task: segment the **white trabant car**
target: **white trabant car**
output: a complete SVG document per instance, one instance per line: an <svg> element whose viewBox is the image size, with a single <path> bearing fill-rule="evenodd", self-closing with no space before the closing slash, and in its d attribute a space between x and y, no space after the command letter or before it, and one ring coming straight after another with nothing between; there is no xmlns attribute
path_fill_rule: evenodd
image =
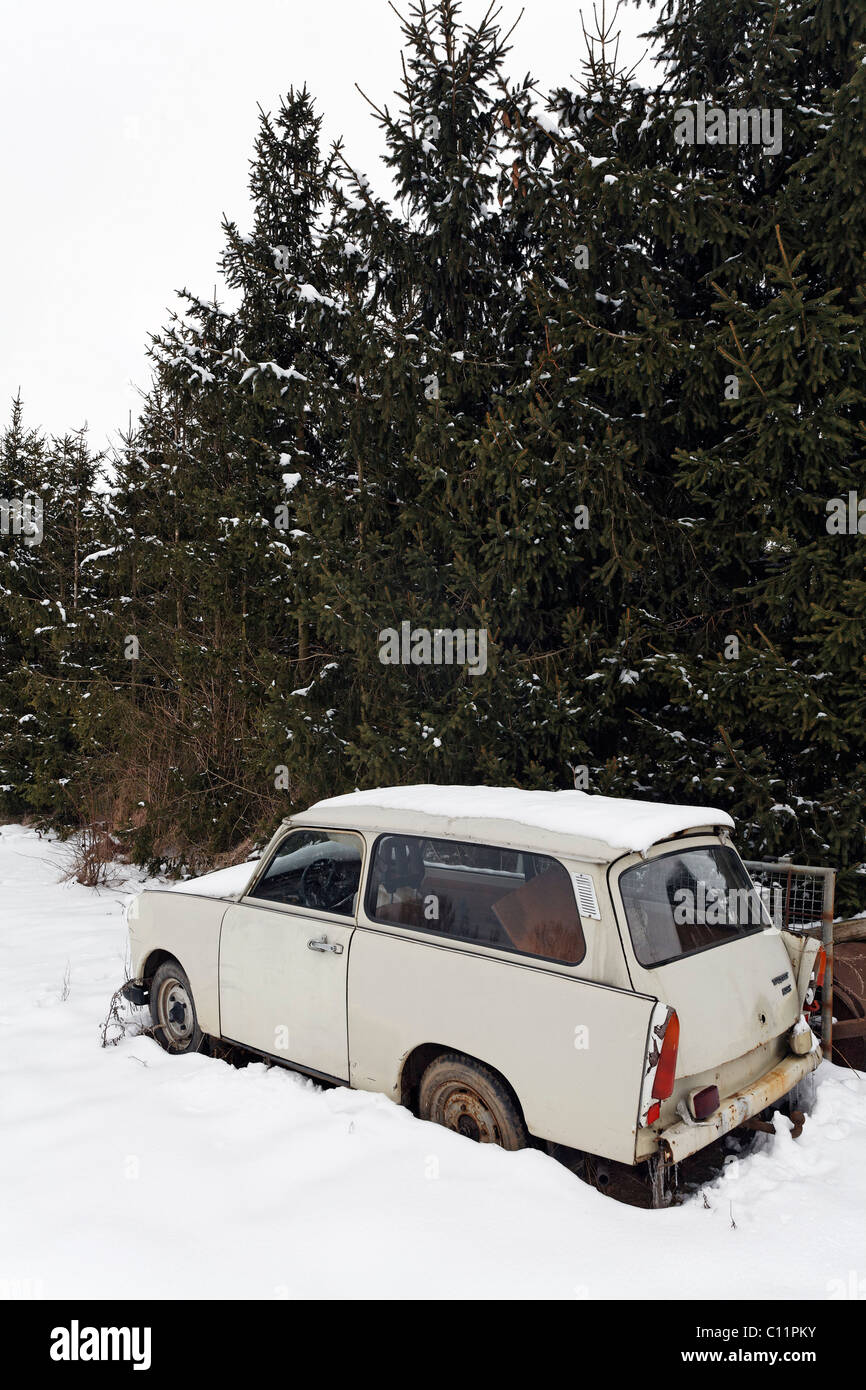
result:
<svg viewBox="0 0 866 1390"><path fill-rule="evenodd" d="M325 800L283 822L260 860L164 889L147 889L128 908L132 970L125 997L150 1007L157 1040L173 1054L202 1049L220 1038L319 1078L385 1094L465 1136L514 1149L542 1140L634 1166L658 1155L667 1165L690 1155L787 1095L819 1063L822 1052L802 1013L818 967L819 944L774 927L729 836L732 820L721 810L607 798L576 791L544 792L482 787L415 786L360 792Z"/></svg>

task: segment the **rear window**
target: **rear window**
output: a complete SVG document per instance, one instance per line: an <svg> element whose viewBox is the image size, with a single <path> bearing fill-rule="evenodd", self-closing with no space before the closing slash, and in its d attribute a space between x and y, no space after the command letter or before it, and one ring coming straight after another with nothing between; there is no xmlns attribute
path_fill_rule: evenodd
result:
<svg viewBox="0 0 866 1390"><path fill-rule="evenodd" d="M771 925L748 873L733 849L719 845L681 850L631 867L620 875L619 886L634 951L639 962L646 967L658 966L760 931Z"/></svg>
<svg viewBox="0 0 866 1390"><path fill-rule="evenodd" d="M375 847L366 900L367 915L374 921L388 923L567 964L578 964L585 956L585 942L570 876L563 866L549 857L490 846L418 837L381 836Z"/></svg>

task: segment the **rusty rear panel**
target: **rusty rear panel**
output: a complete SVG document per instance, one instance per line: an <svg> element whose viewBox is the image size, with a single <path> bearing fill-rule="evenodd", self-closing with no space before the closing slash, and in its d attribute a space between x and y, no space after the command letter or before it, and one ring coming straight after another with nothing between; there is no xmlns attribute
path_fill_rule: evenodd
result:
<svg viewBox="0 0 866 1390"><path fill-rule="evenodd" d="M866 941L848 941L836 943L834 959L834 1013L836 1020L833 1025L833 1055L837 1060L861 1070L866 1069Z"/></svg>
<svg viewBox="0 0 866 1390"><path fill-rule="evenodd" d="M678 1120L677 1107L680 1102L686 1102L691 1092L713 1085L717 1086L723 1105L726 1097L732 1096L754 1084L788 1056L787 1033L759 1045L743 1056L688 1076L677 1075L672 1095L662 1102L659 1120L652 1129L642 1129L638 1138L637 1155L639 1159L649 1156L657 1150L659 1133Z"/></svg>
<svg viewBox="0 0 866 1390"><path fill-rule="evenodd" d="M819 1065L822 1055L817 1045L814 1051L804 1056L787 1055L749 1086L724 1099L716 1112L706 1121L699 1123L680 1119L665 1129L659 1137L662 1154L667 1162L677 1162L698 1151L784 1097L807 1075Z"/></svg>

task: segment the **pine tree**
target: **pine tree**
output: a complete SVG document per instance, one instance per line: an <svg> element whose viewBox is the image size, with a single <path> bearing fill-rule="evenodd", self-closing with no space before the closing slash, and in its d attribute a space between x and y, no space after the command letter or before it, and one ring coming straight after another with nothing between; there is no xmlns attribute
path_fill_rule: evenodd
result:
<svg viewBox="0 0 866 1390"><path fill-rule="evenodd" d="M500 116L508 38L489 15L475 28L462 24L456 3L416 4L403 22L403 77L397 111L374 105L393 179L393 205L374 196L366 179L339 160L342 180L334 190L332 231L325 244L332 267L333 303L322 312L333 361L322 395L322 414L335 456L334 476L325 490L300 497L310 538L303 548L319 650L318 668L296 699L292 730L296 758L308 771L310 791L334 784L469 777L509 780L488 721L495 673L472 677L465 668L382 664L380 633L401 628L488 631L495 642L486 583L478 569L479 499L485 511L498 506L501 477L477 451L480 435L505 398L517 363L523 371L519 329L512 323L519 294L520 234L497 199L500 170L513 141ZM524 501L519 489L512 489L511 503Z"/></svg>
<svg viewBox="0 0 866 1390"><path fill-rule="evenodd" d="M614 20L592 35L579 79L545 96L508 73L509 38L492 12L468 25L454 0L418 0L402 21L402 78L394 107L372 101L392 190L381 198L338 143L322 156L320 121L306 90L290 92L275 115L262 114L251 170L252 230L226 222L222 300L183 293L178 311L152 343L153 384L117 455L107 503L83 442L41 440L14 418L4 446L10 488L35 484L57 498L58 567L9 550L4 560L7 669L0 707L8 782L19 804L57 806L60 761L72 768L78 799L99 762L115 822L132 825L139 857L199 859L267 826L278 808L362 784L431 780L565 786L575 774L591 790L720 804L734 812L748 850L846 865L841 902L853 905L863 850L863 586L858 535L828 529L828 505L863 486L863 349L864 17L834 0L670 0L651 31L664 65L657 86L643 86L617 60ZM458 665L383 663L383 632L483 631L489 641L483 675ZM733 142L683 141L683 112L740 111ZM39 761L27 739L37 702L55 751ZM761 111L783 114L781 144L757 143ZM75 643L89 631L92 672Z"/></svg>
<svg viewBox="0 0 866 1390"><path fill-rule="evenodd" d="M317 151L319 124L307 92L290 93L274 118L262 111L250 182L254 203L253 232L245 236L228 220L222 266L227 304L183 292L181 309L151 345L155 376L139 421L117 458L112 520L121 560L115 599L116 672L103 697L126 732L118 760L132 770L126 783L149 780L152 792L141 813L135 851L147 860L231 847L241 833L272 819L279 800L274 787L275 758L267 728L272 691L286 667L296 666L303 640L288 565L291 550L286 525L295 455L314 446L303 390L306 376L295 360L305 347L295 328L298 299L285 292L286 274L307 258L325 178ZM135 657L124 655L132 637Z"/></svg>
<svg viewBox="0 0 866 1390"><path fill-rule="evenodd" d="M655 29L667 64L664 91L669 103L703 101L723 110L758 108L781 115L782 147L770 156L749 145L683 147L673 164L701 195L694 207L694 239L703 256L692 272L699 330L689 396L705 403L692 436L677 443L678 484L687 496L695 579L691 593L681 592L685 637L656 670L684 712L691 774L706 796L731 808L753 853L856 866L863 857L861 813L864 763L856 695L863 669L851 622L858 602L856 543L846 550L826 532L826 502L862 480L864 383L861 263L852 189L863 184L862 108L864 16L820 2L771 6L670 5ZM842 884L840 901L852 903L850 879Z"/></svg>
<svg viewBox="0 0 866 1390"><path fill-rule="evenodd" d="M101 457L90 452L85 430L50 440L24 426L21 398L14 401L11 421L0 442L0 489L6 502L23 507L31 529L4 537L4 577L2 581L0 719L6 809L15 813L38 812L67 825L76 823L84 790L103 751L101 732L90 725L89 690L101 667L105 585L104 522Z"/></svg>

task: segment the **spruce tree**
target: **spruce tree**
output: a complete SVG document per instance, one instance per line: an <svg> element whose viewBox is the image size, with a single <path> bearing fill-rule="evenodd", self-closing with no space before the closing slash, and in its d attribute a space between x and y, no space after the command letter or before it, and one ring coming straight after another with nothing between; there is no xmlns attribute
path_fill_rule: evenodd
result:
<svg viewBox="0 0 866 1390"><path fill-rule="evenodd" d="M84 429L52 440L24 426L22 402L16 398L9 427L0 439L0 496L14 507L24 505L25 530L2 536L3 572L0 618L2 657L0 664L0 728L5 808L16 813L35 812L67 825L77 823L105 746L101 730L93 725L88 701L103 658L104 605L106 568L103 460L91 452Z"/></svg>
<svg viewBox="0 0 866 1390"><path fill-rule="evenodd" d="M703 354L711 348L732 390L718 390L719 420L677 451L680 484L694 500L691 536L702 580L693 589L686 656L688 728L713 750L699 784L734 811L753 853L836 864L854 872L863 858L862 795L866 762L860 732L862 653L855 636L861 564L856 537L828 534L826 504L862 485L864 402L862 259L856 228L863 215L851 191L863 185L862 62L866 15L820 2L760 8L737 6L672 7L657 27L667 62L666 93L672 101L705 100L724 110L758 108L781 113L782 147L771 156L741 145L696 148L683 152L706 196L696 224L714 248L715 264L700 283L714 298L704 313ZM841 883L840 903L853 905L853 879ZM707 361L697 388L714 377ZM733 39L711 45L710 33Z"/></svg>
<svg viewBox="0 0 866 1390"><path fill-rule="evenodd" d="M286 523L297 453L316 444L307 422L302 342L295 328L298 299L285 291L285 274L307 258L325 178L318 153L319 123L307 92L291 92L274 117L262 112L250 178L254 218L250 235L226 221L223 266L226 303L182 293L180 309L151 344L154 376L139 422L118 454L112 516L122 561L115 597L115 677L104 693L127 731L118 758L149 778L153 791L135 841L139 856L156 860L229 848L241 834L272 819L279 801L275 785L275 751L270 745L267 710L285 669L296 666L303 641L289 568L291 542ZM124 654L131 637L137 654L130 660Z"/></svg>
<svg viewBox="0 0 866 1390"><path fill-rule="evenodd" d="M310 539L304 549L320 655L317 671L296 698L292 743L314 790L339 773L344 784L413 780L511 779L496 743L501 730L493 715L497 631L479 561L479 535L487 514L500 507L501 475L477 449L487 421L501 409L523 346L512 322L519 293L520 239L497 198L500 170L513 141L500 112L508 38L489 15L475 27L463 24L457 4L415 5L403 22L403 77L396 110L373 103L393 180L394 203L375 198L366 179L340 160L328 246L334 267L334 302L322 312L334 360L321 399L336 453L333 489L302 496ZM491 639L487 673L474 677L463 667L382 663L380 635L405 623L413 630L484 630ZM506 505L523 504L523 493L515 486Z"/></svg>

